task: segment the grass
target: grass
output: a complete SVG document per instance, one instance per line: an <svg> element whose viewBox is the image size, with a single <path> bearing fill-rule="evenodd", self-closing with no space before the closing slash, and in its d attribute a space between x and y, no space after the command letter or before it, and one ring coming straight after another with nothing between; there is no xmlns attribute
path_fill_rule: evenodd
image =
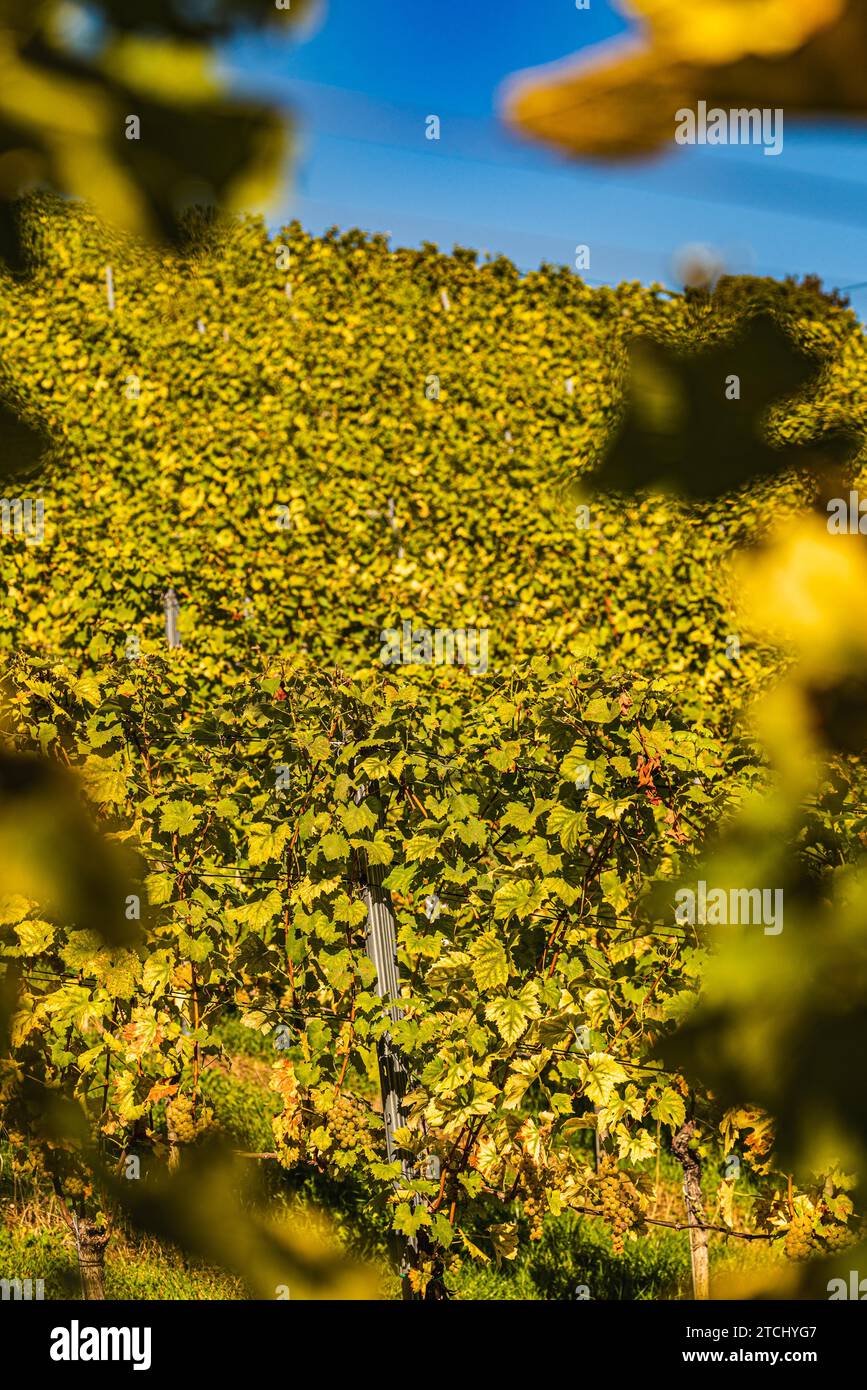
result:
<svg viewBox="0 0 867 1390"><path fill-rule="evenodd" d="M498 1268L467 1263L447 1282L451 1296L456 1299L561 1301L588 1298L592 1300L665 1300L691 1298L691 1282L688 1240L685 1232L653 1231L634 1241L627 1241L622 1256L613 1255L610 1235L601 1222L571 1213L547 1219L541 1241L523 1246L515 1262ZM716 1275L768 1263L768 1249L719 1237L712 1237L710 1248L711 1282Z"/></svg>
<svg viewBox="0 0 867 1390"><path fill-rule="evenodd" d="M468 1262L445 1280L452 1299L489 1301L664 1300L690 1297L689 1253L685 1233L664 1232L627 1243L622 1257L612 1255L609 1236L599 1222L570 1214L548 1219L542 1241L522 1247L517 1261L497 1267ZM110 1300L237 1300L248 1296L242 1282L203 1263L186 1259L180 1252L151 1238L139 1239L121 1233L114 1236L106 1254L106 1294ZM72 1242L63 1227L46 1225L44 1213L38 1225L21 1223L10 1229L0 1227L0 1278L44 1279L46 1299L79 1299L81 1294ZM713 1274L765 1261L751 1248L720 1240L711 1247L711 1270ZM385 1288L397 1297L397 1279L385 1279Z"/></svg>
<svg viewBox="0 0 867 1390"><path fill-rule="evenodd" d="M246 1297L243 1285L233 1277L203 1264L188 1260L179 1252L154 1240L115 1235L108 1246L105 1278L107 1298L119 1300L224 1300ZM64 1227L41 1224L35 1225L21 1224L12 1229L0 1227L0 1277L44 1280L44 1299L81 1299L77 1262L72 1241Z"/></svg>

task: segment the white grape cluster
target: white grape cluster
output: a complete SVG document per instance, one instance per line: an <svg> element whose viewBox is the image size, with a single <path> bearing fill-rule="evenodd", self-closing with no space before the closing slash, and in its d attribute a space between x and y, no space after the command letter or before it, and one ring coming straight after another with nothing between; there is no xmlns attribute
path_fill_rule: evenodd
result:
<svg viewBox="0 0 867 1390"><path fill-rule="evenodd" d="M615 1254L622 1254L624 1247L624 1235L640 1223L643 1217L643 1208L641 1194L627 1174L618 1169L615 1160L606 1156L601 1162L598 1175L601 1210L603 1218L612 1230L612 1247Z"/></svg>

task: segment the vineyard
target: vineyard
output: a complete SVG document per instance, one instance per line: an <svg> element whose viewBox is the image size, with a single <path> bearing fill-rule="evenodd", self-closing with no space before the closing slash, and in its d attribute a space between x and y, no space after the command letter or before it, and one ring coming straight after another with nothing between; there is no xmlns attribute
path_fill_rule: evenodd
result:
<svg viewBox="0 0 867 1390"><path fill-rule="evenodd" d="M13 998L0 1102L6 1234L0 1258L10 1278L68 1223L86 1291L101 1297L116 1247L147 1263L190 1251L182 1297L278 1297L289 1286L340 1296L490 1297L531 1296L707 1296L708 1285L793 1292L863 1238L856 1177L865 1118L844 1085L863 999L865 779L849 706L833 698L867 648L855 600L864 560L849 557L792 644L766 606L779 593L802 612L761 543L798 545L798 575L809 588L816 482L797 451L867 418L867 347L854 313L815 284L728 277L711 293L625 285L597 290L556 266L527 274L468 250L397 250L355 231L313 239L296 222L270 237L259 220L196 224L181 258L107 231L86 209L39 196L28 205L29 279L0 282L0 345L9 391L49 454L15 489L41 501L45 537L5 533L0 541L3 779L23 792L0 821L6 880L0 906L0 952ZM772 404L766 436L791 465L735 491L712 485L690 498L605 485L606 449L625 417L631 339L643 334L667 352L724 352L739 325L764 314L819 366L807 389ZM784 932L681 920L674 890L698 882L786 886ZM91 867L71 904L63 872L81 843ZM791 692L807 663L812 724ZM27 792L36 754L46 786ZM396 971L376 949L395 937Z"/></svg>

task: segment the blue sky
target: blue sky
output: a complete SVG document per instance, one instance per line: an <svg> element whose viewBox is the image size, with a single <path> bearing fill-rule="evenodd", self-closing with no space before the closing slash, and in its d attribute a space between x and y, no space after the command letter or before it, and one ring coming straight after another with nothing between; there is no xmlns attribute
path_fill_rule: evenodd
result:
<svg viewBox="0 0 867 1390"><path fill-rule="evenodd" d="M626 278L675 284L671 258L683 244L698 242L714 246L731 270L773 275L818 273L829 287L867 282L867 143L863 126L786 120L784 150L778 158L766 158L758 146L679 147L653 162L608 168L570 161L517 137L498 119L498 92L504 80L517 70L558 59L630 29L626 19L605 0L593 0L586 12L563 0L330 0L301 43L250 35L234 40L223 56L236 90L267 96L293 110L300 143L283 195L267 212L273 226L295 217L313 233L333 225L390 233L393 245L416 245L425 240L505 254L527 270L544 260L572 265L576 243L591 246L590 281L607 284ZM425 118L434 113L441 119L441 140L425 140ZM863 318L867 315L867 284L849 296Z"/></svg>

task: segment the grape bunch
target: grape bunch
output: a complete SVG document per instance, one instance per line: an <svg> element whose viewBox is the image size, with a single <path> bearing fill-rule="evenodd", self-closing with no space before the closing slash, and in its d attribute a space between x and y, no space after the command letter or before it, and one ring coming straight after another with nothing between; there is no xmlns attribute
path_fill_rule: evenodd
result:
<svg viewBox="0 0 867 1390"><path fill-rule="evenodd" d="M853 1243L853 1234L845 1224L835 1223L823 1228L821 1233L829 1251L835 1251L844 1249Z"/></svg>
<svg viewBox="0 0 867 1390"><path fill-rule="evenodd" d="M193 1097L183 1094L178 1094L166 1103L166 1115L170 1138L173 1143L182 1144L191 1144L211 1123L214 1113L208 1109L203 1109L197 1119Z"/></svg>
<svg viewBox="0 0 867 1390"><path fill-rule="evenodd" d="M540 1240L542 1236L545 1207L542 1179L537 1166L526 1159L521 1165L521 1181L524 1192L523 1206L524 1212L530 1223L530 1240Z"/></svg>
<svg viewBox="0 0 867 1390"><path fill-rule="evenodd" d="M785 1237L784 1250L787 1257L793 1260L802 1260L810 1258L818 1246L813 1234L813 1222L811 1216L797 1213L793 1218Z"/></svg>
<svg viewBox="0 0 867 1390"><path fill-rule="evenodd" d="M173 1142L180 1143L192 1143L196 1136L196 1128L192 1098L183 1094L179 1094L167 1102L166 1113L170 1136Z"/></svg>
<svg viewBox="0 0 867 1390"><path fill-rule="evenodd" d="M624 1248L624 1235L641 1221L643 1213L641 1195L628 1175L618 1169L613 1159L606 1157L602 1162L598 1173L601 1210L603 1218L612 1230L612 1248L615 1255L622 1255Z"/></svg>
<svg viewBox="0 0 867 1390"><path fill-rule="evenodd" d="M364 1146L368 1136L368 1128L365 1116L360 1106L347 1097L338 1094L329 1116L329 1127L336 1142L344 1149L356 1149Z"/></svg>

